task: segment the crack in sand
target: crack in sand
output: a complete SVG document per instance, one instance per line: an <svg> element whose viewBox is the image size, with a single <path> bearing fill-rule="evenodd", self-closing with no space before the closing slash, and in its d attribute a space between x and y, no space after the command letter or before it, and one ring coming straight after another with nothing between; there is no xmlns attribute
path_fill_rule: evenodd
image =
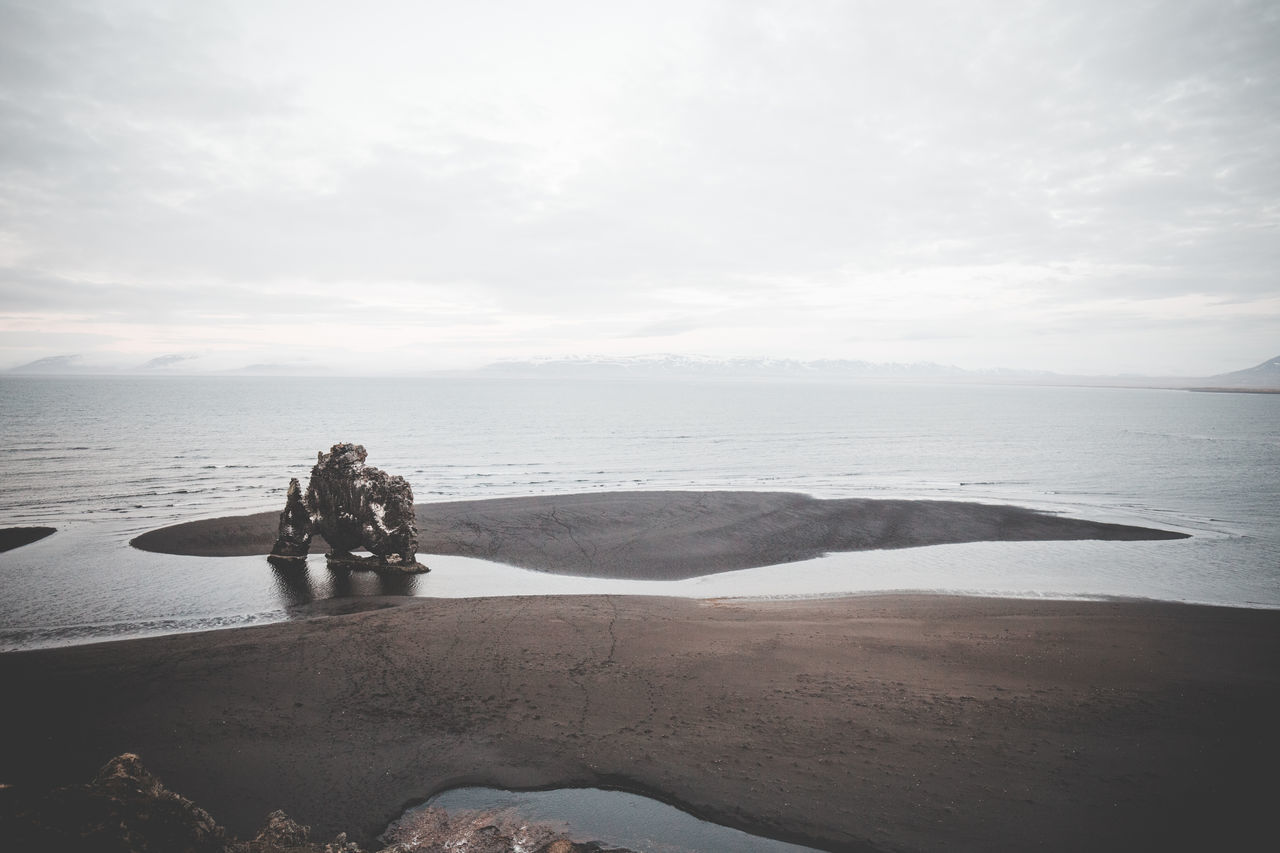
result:
<svg viewBox="0 0 1280 853"><path fill-rule="evenodd" d="M574 527L559 517L557 508L553 506L547 516L548 519L563 528L566 534L586 560L586 568L593 568L598 551L596 546L593 542L589 551L575 534Z"/></svg>
<svg viewBox="0 0 1280 853"><path fill-rule="evenodd" d="M610 620L607 627L610 638L610 647L608 656L603 664L612 665L615 663L615 654L617 646L617 638L615 630L618 617L618 610L617 605L612 596L606 596L605 600L609 605L612 612Z"/></svg>

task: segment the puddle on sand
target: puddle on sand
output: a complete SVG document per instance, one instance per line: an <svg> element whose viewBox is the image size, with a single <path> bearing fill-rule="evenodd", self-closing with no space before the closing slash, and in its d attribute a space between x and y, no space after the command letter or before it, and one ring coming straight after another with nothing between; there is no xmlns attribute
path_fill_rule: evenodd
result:
<svg viewBox="0 0 1280 853"><path fill-rule="evenodd" d="M642 853L707 853L732 850L747 853L797 853L811 848L765 838L703 820L657 800L619 791L585 788L560 789L544 791L512 791L494 788L470 787L447 790L408 811L385 832L383 841L428 843L430 833L483 833L488 826L513 839L512 849L534 849L556 837L565 837L578 842L597 842L607 849L615 847Z"/></svg>

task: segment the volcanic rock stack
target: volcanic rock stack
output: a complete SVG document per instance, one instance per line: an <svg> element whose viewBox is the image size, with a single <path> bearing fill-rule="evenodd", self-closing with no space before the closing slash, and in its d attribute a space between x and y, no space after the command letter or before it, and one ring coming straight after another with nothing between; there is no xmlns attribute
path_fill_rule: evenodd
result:
<svg viewBox="0 0 1280 853"><path fill-rule="evenodd" d="M318 454L304 497L298 479L291 480L286 505L281 515L277 539L269 558L273 564L286 568L303 564L313 536L320 535L330 545L329 564L334 567L415 573L429 570L416 560L417 536L412 489L404 478L364 464L368 453L362 445L340 443ZM368 550L370 557L359 557L352 552L362 548Z"/></svg>

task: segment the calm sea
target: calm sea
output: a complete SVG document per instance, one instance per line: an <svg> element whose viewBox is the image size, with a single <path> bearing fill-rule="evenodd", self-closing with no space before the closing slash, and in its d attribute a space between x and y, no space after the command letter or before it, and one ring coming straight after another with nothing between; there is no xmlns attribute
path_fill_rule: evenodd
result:
<svg viewBox="0 0 1280 853"><path fill-rule="evenodd" d="M52 525L60 531L47 540L0 555L0 650L278 620L309 612L325 598L386 592L438 595L606 591L698 595L820 595L893 589L1017 595L1144 597L1245 606L1280 607L1280 395L1214 394L1146 390L978 386L566 381L482 379L166 378L6 378L0 379L0 525ZM180 558L135 553L126 542L141 531L180 521L280 508L289 477L305 478L317 452L341 440L365 444L372 464L409 479L419 501L634 489L737 489L798 491L822 497L916 497L1014 503L1085 517L1179 529L1194 535L1190 540L1147 543L993 543L847 555L672 584L584 583L463 559L429 558L432 574L395 583L369 576L340 581L315 564L306 584L286 583L259 558Z"/></svg>

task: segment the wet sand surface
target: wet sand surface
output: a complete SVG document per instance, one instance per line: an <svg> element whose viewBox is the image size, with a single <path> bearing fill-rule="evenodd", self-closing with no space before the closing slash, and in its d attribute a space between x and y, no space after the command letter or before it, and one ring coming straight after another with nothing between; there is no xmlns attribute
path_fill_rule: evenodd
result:
<svg viewBox="0 0 1280 853"><path fill-rule="evenodd" d="M636 597L540 597L455 600L385 599L386 608L251 628L0 655L0 784L29 786L89 778L111 756L134 750L152 771L243 837L279 807L323 837L345 830L368 840L410 802L461 783L507 787L614 786L664 799L706 818L759 833L838 850L1125 850L1246 849L1270 837L1280 746L1280 612L1149 603L1003 600L926 596L872 596L808 601L725 602Z"/></svg>
<svg viewBox="0 0 1280 853"><path fill-rule="evenodd" d="M850 499L822 500L790 492L628 492L528 497L416 505L420 553L476 557L561 574L616 578L669 580L816 558L828 552L973 542L1089 539L1140 540L1187 538L1179 532L1069 518L1018 507L947 501ZM276 536L279 512L196 521L147 532L131 542L141 550L196 556L246 556L269 553ZM314 553L326 550L321 541L311 544Z"/></svg>

